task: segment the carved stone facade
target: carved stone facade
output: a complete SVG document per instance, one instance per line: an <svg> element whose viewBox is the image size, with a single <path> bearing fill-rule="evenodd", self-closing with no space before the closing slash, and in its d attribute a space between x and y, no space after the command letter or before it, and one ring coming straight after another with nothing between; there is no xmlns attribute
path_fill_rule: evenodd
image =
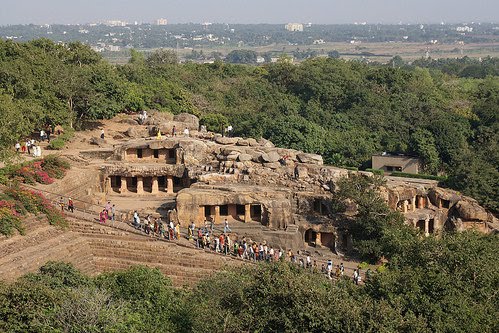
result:
<svg viewBox="0 0 499 333"><path fill-rule="evenodd" d="M347 250L352 246L348 230L348 220L331 210L331 202L336 182L341 178L346 177L355 172L324 165L321 156L290 149L276 148L270 141L232 137L228 138L210 132L198 132L190 123L182 125L177 118L175 126L191 129L189 136L170 136L135 138L115 146L108 153L98 150L98 155L106 158L101 168L101 188L103 192L129 196L170 194L175 196L178 220L184 227L193 222L199 226L207 220L218 224L227 219L231 222L260 223L270 231L275 232L274 238L296 243L296 237L290 232L298 232L300 241L315 246L325 246L335 250ZM497 220L474 201L455 192L437 187L437 182L388 177L389 181L381 193L390 207L403 213L408 223L426 235L439 233L443 228L458 230L476 228L483 232L497 231ZM154 135L163 124L155 124L135 131L147 130L149 135ZM360 171L367 177L371 174Z"/></svg>

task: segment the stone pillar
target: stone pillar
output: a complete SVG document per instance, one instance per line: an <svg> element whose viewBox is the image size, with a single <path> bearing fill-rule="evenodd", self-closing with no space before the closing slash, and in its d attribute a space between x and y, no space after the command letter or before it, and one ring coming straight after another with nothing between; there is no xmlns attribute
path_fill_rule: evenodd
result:
<svg viewBox="0 0 499 333"><path fill-rule="evenodd" d="M228 215L234 217L232 218L237 218L237 212L236 205L234 204L229 204L228 207Z"/></svg>
<svg viewBox="0 0 499 333"><path fill-rule="evenodd" d="M180 165L178 164L182 164L182 153L181 149L175 149L175 164Z"/></svg>
<svg viewBox="0 0 499 333"><path fill-rule="evenodd" d="M413 197L411 200L411 205L412 211L415 211L416 209L416 197Z"/></svg>
<svg viewBox="0 0 499 333"><path fill-rule="evenodd" d="M246 222L246 223L251 221L251 206L250 204L246 204L245 207L245 213L244 222Z"/></svg>
<svg viewBox="0 0 499 333"><path fill-rule="evenodd" d="M436 199L438 200L438 208L441 209L442 207L442 199L440 198Z"/></svg>
<svg viewBox="0 0 499 333"><path fill-rule="evenodd" d="M173 180L173 176L169 175L167 177L167 193L169 194L173 194L174 192Z"/></svg>
<svg viewBox="0 0 499 333"><path fill-rule="evenodd" d="M151 193L153 194L157 194L159 193L159 189L158 178L156 177L152 177L152 188Z"/></svg>
<svg viewBox="0 0 499 333"><path fill-rule="evenodd" d="M215 213L214 222L216 223L220 223L220 206L216 205L218 206L215 206Z"/></svg>
<svg viewBox="0 0 499 333"><path fill-rule="evenodd" d="M111 178L109 177L108 176L105 180L104 188L104 192L107 193L111 193L112 191Z"/></svg>
<svg viewBox="0 0 499 333"><path fill-rule="evenodd" d="M127 188L127 177L121 177L121 185L119 191L122 194L127 192L128 191Z"/></svg>
<svg viewBox="0 0 499 333"><path fill-rule="evenodd" d="M403 202L403 213L407 213L408 209L408 202L409 201L405 200Z"/></svg>
<svg viewBox="0 0 499 333"><path fill-rule="evenodd" d="M137 177L137 194L144 194L143 182L143 178L141 177Z"/></svg>
<svg viewBox="0 0 499 333"><path fill-rule="evenodd" d="M425 219L425 236L428 237L429 235L429 219L427 219L429 218Z"/></svg>
<svg viewBox="0 0 499 333"><path fill-rule="evenodd" d="M321 234L322 233L318 232L316 234L316 241L315 239L316 246L322 246Z"/></svg>
<svg viewBox="0 0 499 333"><path fill-rule="evenodd" d="M419 208L421 209L425 208L425 198L422 196L420 196L419 199Z"/></svg>
<svg viewBox="0 0 499 333"><path fill-rule="evenodd" d="M198 223L202 223L205 219L205 207L203 206L199 206L198 214L198 218L197 219Z"/></svg>

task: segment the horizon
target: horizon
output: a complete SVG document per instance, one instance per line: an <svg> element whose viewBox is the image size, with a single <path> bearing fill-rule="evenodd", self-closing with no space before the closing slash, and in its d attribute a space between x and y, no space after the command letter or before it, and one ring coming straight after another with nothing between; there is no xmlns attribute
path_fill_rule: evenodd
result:
<svg viewBox="0 0 499 333"><path fill-rule="evenodd" d="M454 25L463 24L470 25L493 24L499 24L499 20L497 21L460 21L438 22L365 22L325 23L303 22L296 21L282 22L260 22L256 23L220 22L178 22L172 23L168 22L168 24L161 26L188 25L202 25L208 23L211 25L284 25L289 23L310 24L313 26L356 25L399 25L403 26L412 25L418 25L422 24L427 25ZM108 22L113 21L121 21L126 23L126 26L141 25L156 25L154 21L130 21L112 17L107 19L99 21L91 22L67 23L56 22L34 23L22 23L0 24L0 27L17 26L28 26L32 25L37 26L56 25L67 26L90 25L104 25Z"/></svg>
<svg viewBox="0 0 499 333"><path fill-rule="evenodd" d="M472 3L461 0L442 0L436 3L431 0L409 1L384 0L376 2L365 0L312 0L307 2L298 0L275 0L271 1L259 0L246 1L242 0L166 0L144 0L139 3L129 0L108 0L103 3L98 0L76 0L69 2L62 0L47 0L42 2L35 0L5 0L0 17L0 26L23 25L83 25L99 23L110 20L121 20L132 24L136 21L144 24L153 23L156 19L165 18L169 24L200 24L206 22L215 22L221 24L283 24L291 22L310 23L317 25L330 25L353 24L357 22L366 22L370 24L401 25L414 24L454 24L475 22L480 23L498 23L499 2L490 0L477 0Z"/></svg>

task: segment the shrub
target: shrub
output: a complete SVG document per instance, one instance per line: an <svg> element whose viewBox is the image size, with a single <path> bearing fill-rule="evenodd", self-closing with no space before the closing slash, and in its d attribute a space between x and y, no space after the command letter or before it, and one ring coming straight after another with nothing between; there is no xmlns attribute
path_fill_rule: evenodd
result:
<svg viewBox="0 0 499 333"><path fill-rule="evenodd" d="M53 150L60 150L64 148L66 141L65 141L61 138L57 138L52 140L51 141L48 146L48 149Z"/></svg>
<svg viewBox="0 0 499 333"><path fill-rule="evenodd" d="M55 178L60 179L64 177L66 170L70 169L70 164L66 161L55 155L47 155L42 161L41 166L43 170L47 172L49 176Z"/></svg>
<svg viewBox="0 0 499 333"><path fill-rule="evenodd" d="M70 140L71 140L74 135L74 129L69 128L65 128L63 133L61 134L56 138L52 140L51 141L48 146L48 149L55 150L59 150L63 149L66 143Z"/></svg>
<svg viewBox="0 0 499 333"><path fill-rule="evenodd" d="M54 181L52 178L60 179L64 177L66 170L70 168L70 164L64 160L54 155L49 155L43 159L6 167L0 170L0 183L7 183L9 179L17 180L21 183L33 185L37 182L43 184L50 184Z"/></svg>
<svg viewBox="0 0 499 333"><path fill-rule="evenodd" d="M441 182L445 181L448 178L443 176L438 176L422 174L416 174L400 172L393 172L392 171L391 176L399 177L408 178L424 179L435 180Z"/></svg>
<svg viewBox="0 0 499 333"><path fill-rule="evenodd" d="M356 167L344 167L344 169L354 171L358 171L358 168Z"/></svg>
<svg viewBox="0 0 499 333"><path fill-rule="evenodd" d="M33 214L37 214L41 213L45 214L50 224L60 226L66 226L67 222L64 218L63 214L55 207L51 204L49 200L44 197L41 193L35 191L18 188L10 188L4 192L10 197L19 202L24 208L28 212Z"/></svg>
<svg viewBox="0 0 499 333"><path fill-rule="evenodd" d="M364 171L367 171L377 175L384 175L384 170L380 169L376 169L368 168Z"/></svg>
<svg viewBox="0 0 499 333"><path fill-rule="evenodd" d="M24 229L21 222L20 218L16 214L15 209L14 211L8 207L2 207L0 204L0 234L8 236L12 235L15 228L20 234L24 234Z"/></svg>

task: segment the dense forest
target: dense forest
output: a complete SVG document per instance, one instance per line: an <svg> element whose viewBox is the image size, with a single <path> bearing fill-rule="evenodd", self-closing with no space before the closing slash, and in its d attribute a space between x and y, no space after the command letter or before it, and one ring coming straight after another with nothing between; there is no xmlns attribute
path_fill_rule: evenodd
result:
<svg viewBox="0 0 499 333"><path fill-rule="evenodd" d="M49 124L80 128L89 120L111 117L118 113L152 109L174 113L187 112L196 114L212 131L230 123L237 135L269 138L277 145L322 154L329 165L369 168L371 155L385 151L417 155L423 159L426 173L447 176L447 185L472 196L492 210L499 210L499 150L497 145L499 136L499 81L496 59L489 59L484 64L486 71L484 75L463 75L465 63L455 62L453 71L438 62L420 61L418 66L366 64L329 58L318 58L307 60L298 65L291 64L284 58L278 63L259 66L228 64L218 61L213 64L178 63L174 52L159 50L146 56L132 49L129 64L118 66L109 64L87 46L77 42L60 45L44 39L23 43L0 41L0 142L4 152L16 142L42 126ZM480 62L473 62L472 70L480 72Z"/></svg>
<svg viewBox="0 0 499 333"><path fill-rule="evenodd" d="M497 291L499 280L497 269L499 261L496 251L499 245L497 235L485 235L466 232L446 235L441 239L416 237L404 245L405 250L392 258L391 263L368 275L364 285L357 287L347 275L337 281L330 281L323 274L285 262L254 264L221 272L205 279L192 289L175 289L159 270L142 267L134 267L124 271L105 273L95 277L85 276L68 264L50 262L40 268L38 273L27 275L10 284L0 284L0 330L7 332L246 332L399 332L413 333L434 332L497 332L499 328L498 314L499 302Z"/></svg>

